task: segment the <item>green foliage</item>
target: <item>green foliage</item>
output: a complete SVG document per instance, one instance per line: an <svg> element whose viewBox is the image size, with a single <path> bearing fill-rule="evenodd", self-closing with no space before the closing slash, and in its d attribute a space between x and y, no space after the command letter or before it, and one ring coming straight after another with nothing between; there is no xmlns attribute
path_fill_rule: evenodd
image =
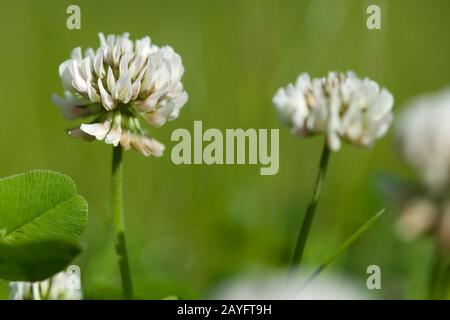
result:
<svg viewBox="0 0 450 320"><path fill-rule="evenodd" d="M0 1L1 38L9 41L0 49L2 95L0 110L1 128L0 175L4 176L34 168L55 168L73 177L81 193L89 199L90 211L89 227L83 237L90 247L77 262L83 271L83 290L92 298L119 298L120 284L110 225L109 171L111 147L103 143L89 143L68 137L64 129L74 124L64 120L59 109L50 102L52 92L63 94L57 68L76 46L98 46L97 32L113 33L130 32L133 38L149 35L156 45L171 45L181 56L186 70L183 80L190 97L179 118L148 133L166 145L166 154L160 159L146 158L134 152L125 153L124 195L127 224L127 244L137 297L159 299L175 293L186 300L206 296L209 289L239 273L261 268L283 268L290 259L298 228L309 200L321 147L321 138L297 139L281 126L271 102L272 96L279 87L295 80L299 73L306 71L316 78L331 70L345 71L351 69L386 86L395 96L395 114L399 115L405 101L417 94L440 89L449 83L450 57L450 0L357 1L353 0L280 0L114 1L99 1L24 0L20 1ZM394 150L392 133L369 150L346 146L332 157L318 211L303 259L305 268L316 266L379 208L389 206L372 184L374 175L381 171L410 179L413 174ZM366 266L376 263L383 269L383 290L372 290L376 297L419 299L425 295L433 247L426 241L407 243L397 237L394 226L398 212L390 209L372 228L326 271L343 273L366 283ZM203 120L205 128L280 128L280 170L277 175L261 177L256 166L176 166L170 160L172 130L179 128L192 128L193 120ZM382 10L382 30L367 30L365 10L369 4L379 4ZM65 27L67 6L74 2L81 7L81 30L69 30ZM6 288L0 285L0 297L7 297Z"/></svg>
<svg viewBox="0 0 450 320"><path fill-rule="evenodd" d="M36 281L45 279L64 268L80 251L78 240L86 228L87 218L87 203L77 192L75 184L70 178L57 172L47 171L34 171L27 173L0 179L0 278L8 280Z"/></svg>

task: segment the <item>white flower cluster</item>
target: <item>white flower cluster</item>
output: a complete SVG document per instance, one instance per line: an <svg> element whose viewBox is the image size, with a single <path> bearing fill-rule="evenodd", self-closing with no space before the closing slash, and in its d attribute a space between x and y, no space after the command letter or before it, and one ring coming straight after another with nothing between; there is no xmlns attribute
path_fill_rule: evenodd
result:
<svg viewBox="0 0 450 320"><path fill-rule="evenodd" d="M38 282L10 282L10 299L13 300L81 300L82 296L80 276L76 273L67 272L63 271L46 280Z"/></svg>
<svg viewBox="0 0 450 320"><path fill-rule="evenodd" d="M436 94L427 95L417 98L411 102L400 119L397 135L400 149L406 161L418 170L424 182L430 190L430 191L440 193L448 191L450 186L450 88Z"/></svg>
<svg viewBox="0 0 450 320"><path fill-rule="evenodd" d="M161 156L164 146L155 140L147 137L144 130L140 124L139 118L143 118L148 123L156 127L160 127L170 120L177 118L181 109L188 100L188 96L181 81L184 71L181 58L170 46L161 47L151 44L150 37L145 37L132 43L127 32L119 36L110 35L106 37L100 32L100 46L95 52L92 48L86 49L84 57L80 48L75 48L72 53L71 58L62 63L59 68L59 72L64 90L64 98L54 95L53 101L60 106L66 118L71 119L91 116L95 119L90 124L83 124L78 128L69 132L72 136L85 138L87 140L103 140L107 143L116 146L120 145L125 149L133 148L146 155Z"/></svg>
<svg viewBox="0 0 450 320"><path fill-rule="evenodd" d="M328 144L331 150L338 151L341 146L341 139L357 145L366 146L372 145L376 139L380 138L388 131L393 119L392 110L394 99L388 90L380 87L377 83L369 79L360 79L353 72L343 73L330 72L327 77L311 79L307 73L301 74L295 84L290 84L285 88L280 88L273 98L273 102L282 120L290 126L293 133L300 136L306 136L321 133L326 135Z"/></svg>

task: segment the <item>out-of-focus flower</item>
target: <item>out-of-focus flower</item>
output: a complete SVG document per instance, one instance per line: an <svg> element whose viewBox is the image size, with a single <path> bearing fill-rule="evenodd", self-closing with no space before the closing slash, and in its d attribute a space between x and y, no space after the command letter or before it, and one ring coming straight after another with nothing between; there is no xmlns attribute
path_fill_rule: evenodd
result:
<svg viewBox="0 0 450 320"><path fill-rule="evenodd" d="M322 275L303 288L302 287L306 278L305 274L295 276L287 280L285 272L281 272L259 277L240 277L230 281L218 287L212 295L212 299L237 300L359 300L368 298L354 282L344 277ZM364 280L363 284L364 288L366 284Z"/></svg>
<svg viewBox="0 0 450 320"><path fill-rule="evenodd" d="M80 118L90 117L91 121L69 131L69 135L90 141L96 139L116 146L120 145L127 150L132 148L146 155L161 156L165 147L154 139L147 137L145 129L141 126L140 118L155 127L159 127L178 117L180 110L189 99L181 81L184 71L181 58L170 46L161 47L151 44L149 36L133 42L129 39L129 34L105 36L100 32L100 47L95 51L91 48L87 49L83 55L80 47L74 49L70 58L60 65L59 72L64 90L64 99L54 94L53 101L61 107L64 116L70 120Z"/></svg>
<svg viewBox="0 0 450 320"><path fill-rule="evenodd" d="M341 146L341 139L353 144L363 146L371 146L376 139L380 138L388 131L393 119L392 109L394 100L388 89L382 88L375 82L367 78L361 79L351 72L345 73L330 72L327 77L311 79L307 73L302 74L298 77L296 82L278 90L273 98L273 102L281 118L291 129L294 134L301 136L323 133L326 135L329 148L337 152Z"/></svg>
<svg viewBox="0 0 450 320"><path fill-rule="evenodd" d="M397 135L401 152L408 163L418 170L425 184L432 192L439 193L444 193L449 189L450 181L450 89L446 89L436 94L427 95L417 98L411 102L400 119Z"/></svg>
<svg viewBox="0 0 450 320"><path fill-rule="evenodd" d="M431 199L421 197L417 197L406 201L402 208L400 217L397 221L396 227L400 237L406 240L414 240L432 231L438 222L438 208Z"/></svg>
<svg viewBox="0 0 450 320"><path fill-rule="evenodd" d="M405 240L409 241L418 239L425 236L431 236L435 237L441 246L450 252L450 201L442 201L438 203L433 199L422 196L417 196L406 201L401 205L400 216L396 224L396 228L400 237Z"/></svg>
<svg viewBox="0 0 450 320"><path fill-rule="evenodd" d="M82 294L79 274L70 272L61 272L46 280L38 282L10 282L10 299L13 300L82 300Z"/></svg>

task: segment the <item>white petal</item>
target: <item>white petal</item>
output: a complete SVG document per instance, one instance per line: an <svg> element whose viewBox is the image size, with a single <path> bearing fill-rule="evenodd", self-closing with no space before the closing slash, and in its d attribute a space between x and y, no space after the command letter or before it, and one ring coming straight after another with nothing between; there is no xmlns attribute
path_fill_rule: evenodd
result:
<svg viewBox="0 0 450 320"><path fill-rule="evenodd" d="M94 61L95 55L95 53L93 49L91 48L89 48L85 50L85 56L90 58L92 60L90 61Z"/></svg>
<svg viewBox="0 0 450 320"><path fill-rule="evenodd" d="M94 89L89 81L88 83L88 95L90 99L93 103L101 102L101 98L96 91L95 88Z"/></svg>
<svg viewBox="0 0 450 320"><path fill-rule="evenodd" d="M162 87L159 91L157 91L138 104L138 106L142 111L147 112L151 112L155 110L158 102L162 95L166 93L166 89L168 85L168 83L166 83L166 85Z"/></svg>
<svg viewBox="0 0 450 320"><path fill-rule="evenodd" d="M101 46L105 46L107 45L105 37L103 33L101 32L98 34Z"/></svg>
<svg viewBox="0 0 450 320"><path fill-rule="evenodd" d="M128 66L132 56L132 54L127 54L121 57L123 58L120 59L119 72L119 78L125 77L126 74L128 74Z"/></svg>
<svg viewBox="0 0 450 320"><path fill-rule="evenodd" d="M82 61L81 66L82 76L87 83L89 83L92 79L91 60L89 56Z"/></svg>
<svg viewBox="0 0 450 320"><path fill-rule="evenodd" d="M157 128L160 127L166 123L170 114L175 110L175 103L171 102L157 109L153 112L149 113L145 115L145 120L150 124Z"/></svg>
<svg viewBox="0 0 450 320"><path fill-rule="evenodd" d="M116 82L112 91L112 98L116 100L119 100L124 103L128 103L130 101L132 93L131 90L131 81L129 77L130 76L126 76L122 78L121 78Z"/></svg>
<svg viewBox="0 0 450 320"><path fill-rule="evenodd" d="M102 103L106 110L112 110L115 106L115 104L112 98L104 88L102 82L100 78L98 80L98 85L100 92Z"/></svg>
<svg viewBox="0 0 450 320"><path fill-rule="evenodd" d="M66 60L66 61L62 63L59 67L59 74L61 78L63 90L73 90L73 88L72 84L73 78L71 70L72 61L70 60Z"/></svg>
<svg viewBox="0 0 450 320"><path fill-rule="evenodd" d="M180 110L185 104L188 100L189 97L188 96L187 92L183 92L181 95L173 100L174 105L174 111L171 112L168 116L168 121L173 120L177 118L179 114Z"/></svg>
<svg viewBox="0 0 450 320"><path fill-rule="evenodd" d="M96 55L94 59L94 70L98 77L99 77L103 78L105 74L105 69L103 63L103 55L104 54L100 53Z"/></svg>
<svg viewBox="0 0 450 320"><path fill-rule="evenodd" d="M132 95L131 99L134 100L138 97L141 85L142 78L145 72L145 69L143 69L138 77L134 82L132 85Z"/></svg>
<svg viewBox="0 0 450 320"><path fill-rule="evenodd" d="M71 137L76 138L80 138L86 141L91 141L95 140L95 137L86 133L79 128L75 128L75 129L68 130L68 133Z"/></svg>
<svg viewBox="0 0 450 320"><path fill-rule="evenodd" d="M146 138L144 142L145 148L148 150L149 154L150 154L156 157L160 157L162 156L165 149L165 146L161 143L158 141L154 139L150 139Z"/></svg>
<svg viewBox="0 0 450 320"><path fill-rule="evenodd" d="M111 68L112 67L108 67L107 82L107 86L109 91L112 92L116 82L114 76L113 72Z"/></svg>
<svg viewBox="0 0 450 320"><path fill-rule="evenodd" d="M106 136L105 138L105 142L108 144L111 144L116 147L119 143L121 139L122 130L120 126L119 126L112 128Z"/></svg>
<svg viewBox="0 0 450 320"><path fill-rule="evenodd" d="M112 124L108 121L103 122L105 123L82 124L80 127L81 130L86 133L90 135L95 137L98 140L104 140L106 136L110 130L110 124Z"/></svg>
<svg viewBox="0 0 450 320"><path fill-rule="evenodd" d="M132 148L140 152L145 156L149 156L152 155L158 157L162 156L163 153L165 148L164 145L157 141L158 140L148 138L144 136L139 136L135 135L131 137L131 139L130 144Z"/></svg>
<svg viewBox="0 0 450 320"><path fill-rule="evenodd" d="M77 62L81 62L82 60L82 52L80 47L79 47L72 49L71 58L72 60L76 60Z"/></svg>
<svg viewBox="0 0 450 320"><path fill-rule="evenodd" d="M80 74L78 65L76 61L74 60L72 60L72 68L73 76L72 85L75 89L81 93L86 93L87 91L87 85L86 80L83 79Z"/></svg>
<svg viewBox="0 0 450 320"><path fill-rule="evenodd" d="M130 133L126 132L127 133L122 133L120 141L120 144L124 150L129 150L131 146L130 144L131 140Z"/></svg>
<svg viewBox="0 0 450 320"><path fill-rule="evenodd" d="M117 44L112 51L112 56L114 65L119 65L121 54L121 49Z"/></svg>

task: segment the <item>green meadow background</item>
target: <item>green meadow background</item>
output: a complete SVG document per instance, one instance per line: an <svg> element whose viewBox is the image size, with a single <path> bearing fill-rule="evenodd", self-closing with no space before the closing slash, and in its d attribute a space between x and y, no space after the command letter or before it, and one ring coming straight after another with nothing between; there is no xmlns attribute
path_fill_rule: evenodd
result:
<svg viewBox="0 0 450 320"><path fill-rule="evenodd" d="M331 70L353 70L386 86L395 96L395 114L414 95L442 88L450 82L450 2L446 0L346 1L342 0L278 1L271 0L175 1L69 1L19 0L0 3L0 71L0 177L36 169L53 169L71 176L89 203L89 225L83 240L85 249L75 262L81 267L85 298L120 298L120 280L114 252L109 209L111 146L98 142L88 143L68 137L64 130L74 125L63 118L58 108L51 103L51 93L62 93L58 71L59 64L68 57L73 47L98 47L97 32L114 33L130 32L133 38L149 35L157 45L170 44L182 57L186 71L183 81L190 97L179 118L159 129L150 128L150 134L166 144L167 150L163 158L147 158L130 150L125 157L125 199L128 245L137 298L160 299L173 294L186 298L205 298L217 285L235 276L283 268L288 263L300 222L309 199L323 138L297 139L280 125L271 100L277 88L295 80L300 71L321 77ZM391 133L369 150L346 145L332 156L325 188L305 255L306 264L313 267L318 265L361 225L382 208L387 207L387 213L356 243L332 265L331 271L351 276L364 290L367 265L380 265L382 273L382 290L366 293L376 298L425 298L433 244L428 239L407 244L398 239L393 226L398 213L377 191L374 180L382 172L415 179L414 173L404 165L395 150ZM174 165L170 158L172 131L177 128L193 129L193 120L203 120L203 128L280 128L280 170L276 176L259 176L259 165ZM382 10L382 30L367 30L366 24L368 4L379 4ZM82 29L66 30L66 7L77 3L81 8ZM6 286L0 284L0 297L7 297Z"/></svg>

